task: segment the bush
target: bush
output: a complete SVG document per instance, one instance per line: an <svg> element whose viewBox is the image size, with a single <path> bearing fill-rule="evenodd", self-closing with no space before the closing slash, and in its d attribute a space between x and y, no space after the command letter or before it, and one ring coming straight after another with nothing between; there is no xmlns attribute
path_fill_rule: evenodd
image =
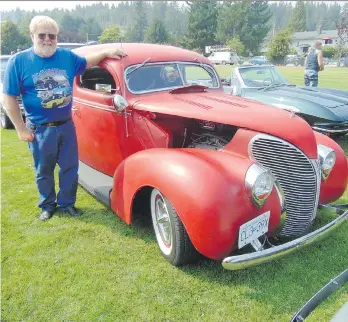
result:
<svg viewBox="0 0 348 322"><path fill-rule="evenodd" d="M327 58L331 58L335 56L337 52L335 47L331 46L324 46L322 47L323 57Z"/></svg>

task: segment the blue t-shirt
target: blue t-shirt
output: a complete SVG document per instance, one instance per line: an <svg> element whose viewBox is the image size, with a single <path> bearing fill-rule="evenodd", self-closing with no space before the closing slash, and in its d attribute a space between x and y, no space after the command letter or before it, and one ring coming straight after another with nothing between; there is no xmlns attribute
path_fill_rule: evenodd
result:
<svg viewBox="0 0 348 322"><path fill-rule="evenodd" d="M76 75L83 73L87 64L86 58L79 56L67 49L57 47L56 51L52 57L44 58L36 55L32 47L28 49L18 53L9 59L4 76L3 93L15 96L22 95L23 104L26 116L32 124L40 124L48 122L61 121L71 118L72 96L73 80Z"/></svg>

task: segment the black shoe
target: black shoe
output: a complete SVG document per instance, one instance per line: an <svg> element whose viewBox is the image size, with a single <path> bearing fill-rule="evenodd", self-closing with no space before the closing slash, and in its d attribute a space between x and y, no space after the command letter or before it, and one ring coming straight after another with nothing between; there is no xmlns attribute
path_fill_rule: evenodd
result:
<svg viewBox="0 0 348 322"><path fill-rule="evenodd" d="M81 216L81 212L78 210L73 206L74 207L69 207L65 209L66 212L70 214L70 215L74 217Z"/></svg>
<svg viewBox="0 0 348 322"><path fill-rule="evenodd" d="M44 221L48 220L52 217L54 212L52 211L47 211L43 210L40 215L39 219L42 221Z"/></svg>

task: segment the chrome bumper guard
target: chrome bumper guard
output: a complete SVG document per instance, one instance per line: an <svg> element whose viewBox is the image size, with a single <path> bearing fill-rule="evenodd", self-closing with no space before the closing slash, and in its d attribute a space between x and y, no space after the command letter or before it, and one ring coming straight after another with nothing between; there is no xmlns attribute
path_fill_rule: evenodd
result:
<svg viewBox="0 0 348 322"><path fill-rule="evenodd" d="M346 221L348 221L348 210L346 210L337 218L326 225L306 235L286 243L266 249L251 253L240 255L227 257L223 260L222 265L225 269L232 270L238 270L246 268L280 258L283 256L293 252L312 243L316 242L324 238L340 226Z"/></svg>

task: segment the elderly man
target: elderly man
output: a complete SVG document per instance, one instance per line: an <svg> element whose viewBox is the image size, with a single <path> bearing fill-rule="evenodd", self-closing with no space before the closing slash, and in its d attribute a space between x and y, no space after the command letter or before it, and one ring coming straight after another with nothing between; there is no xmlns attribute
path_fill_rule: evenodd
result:
<svg viewBox="0 0 348 322"><path fill-rule="evenodd" d="M322 45L321 41L317 40L314 45L311 49L307 56L305 61L305 65L304 80L305 86L317 87L318 85L318 72L324 70L323 58L323 54L321 50L322 46Z"/></svg>
<svg viewBox="0 0 348 322"><path fill-rule="evenodd" d="M81 57L67 49L57 47L57 40L59 28L54 20L46 16L35 16L30 23L30 35L33 43L32 47L16 54L9 61L5 72L3 89L5 109L15 127L20 140L28 142L34 161L36 173L36 182L40 197L38 205L41 209L40 220L44 221L51 218L57 207L61 210L65 211L72 216L77 216L81 213L75 208L76 195L78 183L78 152L75 128L71 117L73 80L75 76L82 73L87 68L91 68L107 57L119 59L127 55L122 51L118 49L106 50L85 57ZM24 124L16 97L21 94L26 115L26 124ZM70 87L67 97L60 97L53 89L59 86ZM59 191L56 196L54 180L54 170L57 163L59 167ZM59 105L53 103L59 98ZM47 104L51 100L53 104Z"/></svg>

